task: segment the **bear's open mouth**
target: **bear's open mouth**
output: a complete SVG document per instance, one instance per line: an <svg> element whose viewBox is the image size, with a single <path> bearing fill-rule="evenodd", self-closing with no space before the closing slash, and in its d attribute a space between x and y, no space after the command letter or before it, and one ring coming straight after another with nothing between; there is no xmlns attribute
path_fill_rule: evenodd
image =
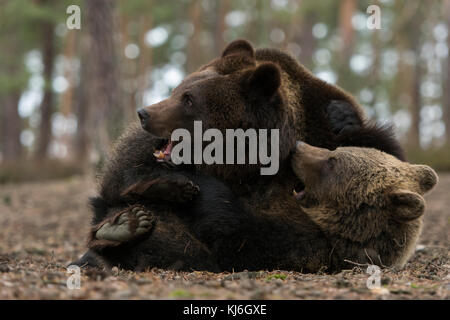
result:
<svg viewBox="0 0 450 320"><path fill-rule="evenodd" d="M294 197L298 200L302 200L305 195L305 185L303 181L299 180L299 182L294 186L293 193Z"/></svg>
<svg viewBox="0 0 450 320"><path fill-rule="evenodd" d="M159 148L155 149L155 151L153 154L155 158L156 158L158 162L170 162L171 160L171 153L173 146L173 142L168 139L163 142Z"/></svg>

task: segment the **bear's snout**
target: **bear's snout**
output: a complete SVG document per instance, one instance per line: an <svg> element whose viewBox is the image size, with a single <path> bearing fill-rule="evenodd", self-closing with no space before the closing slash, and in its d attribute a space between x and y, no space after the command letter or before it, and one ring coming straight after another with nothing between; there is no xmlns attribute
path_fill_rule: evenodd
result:
<svg viewBox="0 0 450 320"><path fill-rule="evenodd" d="M150 116L148 112L145 109L141 108L137 111L137 113L141 123L141 126L145 129L147 123Z"/></svg>

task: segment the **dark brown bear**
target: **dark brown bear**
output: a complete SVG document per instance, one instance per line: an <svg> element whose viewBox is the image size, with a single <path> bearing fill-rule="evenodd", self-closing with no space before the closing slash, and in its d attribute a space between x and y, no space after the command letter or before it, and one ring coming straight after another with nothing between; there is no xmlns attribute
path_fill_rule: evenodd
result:
<svg viewBox="0 0 450 320"><path fill-rule="evenodd" d="M264 215L273 216L277 219L291 219L298 214L298 206L292 198L287 196L296 182L289 161L289 152L294 148L296 140L302 140L315 145L332 149L344 145L372 147L387 152L403 160L402 151L389 128L369 124L358 104L344 91L315 77L286 53L273 49L254 50L247 41L239 40L230 44L219 58L214 60L189 76L173 91L171 97L157 104L138 110L142 127L156 137L135 128L123 137L104 172L98 196L93 202L95 213L94 226L105 223L120 210L131 211L128 206L164 203L178 197L178 193L170 190L178 185L183 191L177 203L195 195L196 191L191 180L180 174L173 174L170 162L155 166L153 151L164 146L172 131L177 128L192 130L194 120L202 121L204 131L209 128L226 129L280 129L280 168L278 174L273 176L260 176L259 166L245 165L198 165L195 170L219 179L238 197L245 211L256 216ZM97 241L93 238L89 245L94 248L106 248L115 254L113 242ZM302 218L304 229L314 234L314 224ZM132 244L127 251L134 256L139 255L140 246ZM117 253L117 261L126 258ZM174 170L191 170L192 168Z"/></svg>
<svg viewBox="0 0 450 320"><path fill-rule="evenodd" d="M194 120L202 121L203 131L213 127L220 130L240 128L245 129L280 129L280 163L286 160L297 139L317 146L332 149L342 145L373 147L403 159L403 154L390 129L368 124L361 108L350 95L339 88L323 81L313 75L288 54L275 49L260 49L255 52L252 46L245 40L237 40L228 45L221 57L203 66L189 76L172 92L170 97L156 104L140 109L138 113L144 129L157 136L169 139L174 129L185 128L192 132ZM261 177L257 166L228 165L208 165L201 168L201 172L207 172L222 179L232 187L233 191L241 194L246 191L255 192L254 187L258 184L266 184L271 177Z"/></svg>

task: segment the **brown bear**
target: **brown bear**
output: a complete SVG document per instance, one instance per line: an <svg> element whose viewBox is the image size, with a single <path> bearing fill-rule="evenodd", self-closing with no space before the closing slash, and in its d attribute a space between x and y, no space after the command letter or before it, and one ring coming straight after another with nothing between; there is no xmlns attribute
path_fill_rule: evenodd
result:
<svg viewBox="0 0 450 320"><path fill-rule="evenodd" d="M376 264L380 266L403 266L413 252L421 230L425 203L422 195L437 183L437 175L430 167L423 165L414 165L403 162L392 156L374 149L354 147L340 147L333 151L315 147L299 141L291 162L298 181L294 195L286 195L298 204L297 214L292 217L257 216L245 210L227 187L213 177L187 174L200 188L197 197L185 203L182 211L173 206L171 211L153 213L148 210L152 207L136 207L119 213L107 222L97 227L93 235L94 241L114 240L119 244L112 250L98 251L109 265L122 263L122 267L136 269L156 267L219 271L275 269L286 269L312 273L321 270L331 272L349 267L351 263L366 264ZM149 238L134 243L130 253L130 243L149 232L153 233Z"/></svg>
<svg viewBox="0 0 450 320"><path fill-rule="evenodd" d="M318 225L332 244L332 251L328 252L334 261L334 268L339 269L346 266L346 261L375 264L382 266L403 266L414 251L416 243L421 232L425 203L422 195L432 189L438 180L436 173L429 166L409 164L379 150L354 147L340 147L333 151L321 148L313 147L303 142L299 142L291 161L293 169L300 181L294 193L303 212Z"/></svg>
<svg viewBox="0 0 450 320"><path fill-rule="evenodd" d="M172 93L170 98L138 111L142 127L151 134L137 128L131 129L119 142L116 149L104 171L100 185L99 196L92 201L95 213L93 225L105 223L118 212L135 205L155 205L169 201L180 203L195 196L196 190L191 181L184 176L173 172L174 166L170 161L154 162L153 152L157 149L167 154L172 145L168 140L173 129L182 128L192 131L194 121L202 121L203 129L216 128L223 131L227 129L279 129L279 159L280 167L277 175L261 176L259 170L262 165L208 165L184 166L175 170L191 170L217 178L227 186L236 195L245 210L256 216L295 217L299 206L287 195L296 182L289 161L289 153L295 146L295 141L300 140L322 147L334 149L340 146L360 146L376 148L404 160L403 151L395 139L391 128L369 123L360 107L351 96L342 90L315 77L289 55L276 49L263 49L255 50L246 40L237 40L228 45L220 58L214 60L187 77ZM170 191L176 186L182 187L183 192ZM314 229L314 224L304 223L306 228ZM97 248L101 243L93 241Z"/></svg>
<svg viewBox="0 0 450 320"><path fill-rule="evenodd" d="M394 138L391 128L369 123L365 117L362 109L351 96L336 86L329 84L314 76L287 53L274 49L263 49L255 50L246 40L237 40L228 45L221 57L203 66L183 80L181 84L173 90L169 98L150 106L140 109L138 113L143 128L156 136L168 139L176 128L187 128L193 136L193 121L201 121L203 130L215 128L223 132L227 129L279 129L279 156L282 166L289 167L286 163L290 150L294 147L296 140L302 140L316 146L332 149L344 145L372 147L404 159L402 149ZM271 183L272 177L260 176L258 166L228 165L201 165L200 170L224 180L233 190L241 195L245 192L254 194L256 185ZM164 149L170 149L171 142Z"/></svg>

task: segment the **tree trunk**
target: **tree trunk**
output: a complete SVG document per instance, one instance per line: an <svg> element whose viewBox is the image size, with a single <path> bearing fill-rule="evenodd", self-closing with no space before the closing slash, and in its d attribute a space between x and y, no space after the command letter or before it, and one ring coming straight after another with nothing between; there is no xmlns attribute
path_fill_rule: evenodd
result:
<svg viewBox="0 0 450 320"><path fill-rule="evenodd" d="M118 76L116 60L114 37L115 23L114 25L113 1L107 0L98 0L94 1L86 1L86 23L90 39L89 72L89 79L90 81L88 99L88 109L93 114L89 116L92 120L91 128L95 146L100 156L100 160L105 157L111 140L116 138L120 134L123 123L123 111L120 105L120 98L118 82Z"/></svg>
<svg viewBox="0 0 450 320"><path fill-rule="evenodd" d="M443 110L443 118L445 126L446 137L446 141L447 145L450 145L450 57L447 55L446 68L444 71L444 77L445 81L444 86L444 92L442 108ZM445 14L446 18L446 22L448 30L450 30L450 2L446 1L444 5ZM450 49L450 35L447 38L447 45Z"/></svg>
<svg viewBox="0 0 450 320"><path fill-rule="evenodd" d="M411 125L409 134L408 145L414 148L420 147L420 122L421 100L420 92L421 78L421 72L420 68L419 61L416 62L413 68L413 77L411 89L412 97L412 103L410 108L411 118ZM418 54L416 54L416 61L418 58Z"/></svg>
<svg viewBox="0 0 450 320"><path fill-rule="evenodd" d="M343 42L343 46L341 54L341 58L343 62L348 61L352 51L354 35L354 30L352 26L352 17L356 8L356 0L343 0L340 2L339 23L339 27L341 35Z"/></svg>
<svg viewBox="0 0 450 320"><path fill-rule="evenodd" d="M22 153L22 148L20 140L21 126L21 120L18 111L18 104L20 97L20 92L16 92L12 93L9 93L5 98L3 102L2 123L2 133L2 148L1 148L3 160L5 162L12 162L16 161L21 157Z"/></svg>
<svg viewBox="0 0 450 320"><path fill-rule="evenodd" d="M80 71L80 80L75 92L76 97L74 105L74 110L77 120L77 129L74 142L75 159L82 165L86 163L88 159L89 142L88 127L88 118L89 114L88 95L89 82L88 71L89 64L87 62L89 58L88 51L89 37L83 33L79 40L80 46L80 56L82 61Z"/></svg>
<svg viewBox="0 0 450 320"><path fill-rule="evenodd" d="M41 122L40 122L38 146L37 148L36 155L39 160L45 159L47 156L48 148L51 138L51 117L53 110L53 102L52 79L53 70L55 54L54 35L54 25L50 22L43 22L42 25L43 49L42 49L44 69L44 82L45 80L44 96L40 108Z"/></svg>
<svg viewBox="0 0 450 320"><path fill-rule="evenodd" d="M415 148L420 147L420 124L421 98L420 89L422 76L422 72L420 65L420 39L412 34L409 35L410 47L414 51L415 57L415 61L414 65L410 67L412 75L411 73L412 78L410 82L410 95L412 98L412 102L410 108L411 119L411 123L408 140L408 146L411 148Z"/></svg>
<svg viewBox="0 0 450 320"><path fill-rule="evenodd" d="M312 31L313 27L317 20L314 14L309 15L305 15L302 20L299 24L298 31L299 33L293 36L293 41L299 45L301 49L299 59L302 64L311 69L312 69L312 59L316 46L317 42L313 35Z"/></svg>
<svg viewBox="0 0 450 320"><path fill-rule="evenodd" d="M189 19L193 24L194 29L193 33L188 42L187 55L186 70L188 74L196 70L201 64L203 60L202 48L200 44L200 36L202 25L202 13L201 2L198 0L193 0L189 5Z"/></svg>
<svg viewBox="0 0 450 320"><path fill-rule="evenodd" d="M148 86L149 73L151 69L153 59L153 55L152 48L147 46L145 43L145 38L146 32L152 28L152 21L151 17L142 16L140 19L141 30L141 34L139 34L139 47L141 48L141 52L138 63L137 82L137 97L136 99L137 103L132 106L133 114L135 120L136 118L136 107L141 107L144 103L144 92Z"/></svg>
<svg viewBox="0 0 450 320"><path fill-rule="evenodd" d="M66 91L61 95L60 112L66 115L71 113L74 100L74 92L76 73L70 68L68 71L67 68L64 72L64 75L68 82L68 87ZM71 61L75 55L78 32L76 31L69 31L65 37L64 50L64 57Z"/></svg>
<svg viewBox="0 0 450 320"><path fill-rule="evenodd" d="M230 0L217 0L216 3L216 10L215 12L216 16L214 28L214 52L215 56L220 56L221 53L225 46L225 43L223 35L225 30L225 17L228 12L230 8Z"/></svg>

